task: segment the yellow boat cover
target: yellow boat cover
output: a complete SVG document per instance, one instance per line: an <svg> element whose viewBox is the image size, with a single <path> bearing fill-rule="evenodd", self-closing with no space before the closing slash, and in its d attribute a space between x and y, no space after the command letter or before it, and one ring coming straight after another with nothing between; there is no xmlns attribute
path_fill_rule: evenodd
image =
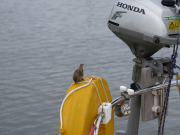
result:
<svg viewBox="0 0 180 135"><path fill-rule="evenodd" d="M102 86L99 78L98 77L86 77L85 76L84 81L88 81L92 78L94 79L90 82L92 82L95 84L90 83L89 85L85 87L73 92L66 100L63 107L62 114L63 126L61 130L59 125L59 133L62 133L62 135L89 135L89 133L93 125L94 121L98 115L98 108L101 104L97 93L94 84L96 85L99 94L102 101L103 102L107 102L107 100ZM114 135L114 115L113 110L112 108L111 119L107 124L101 124L100 127L99 131L99 135ZM109 102L113 101L112 100L111 94L107 83L102 77L101 79L106 92ZM78 83L76 84L72 84L69 88L67 92L67 94L74 89L83 85L88 84L86 83Z"/></svg>

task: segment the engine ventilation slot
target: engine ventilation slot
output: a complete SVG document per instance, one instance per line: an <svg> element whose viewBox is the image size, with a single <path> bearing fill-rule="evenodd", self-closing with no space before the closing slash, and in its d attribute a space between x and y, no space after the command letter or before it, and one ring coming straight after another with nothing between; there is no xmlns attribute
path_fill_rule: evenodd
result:
<svg viewBox="0 0 180 135"><path fill-rule="evenodd" d="M113 21L108 21L108 23L118 26L120 25L117 23L111 22Z"/></svg>

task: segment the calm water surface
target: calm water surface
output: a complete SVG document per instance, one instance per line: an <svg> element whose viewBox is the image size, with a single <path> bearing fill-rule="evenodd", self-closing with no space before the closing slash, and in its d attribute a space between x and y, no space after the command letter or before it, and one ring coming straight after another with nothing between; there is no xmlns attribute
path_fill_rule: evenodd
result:
<svg viewBox="0 0 180 135"><path fill-rule="evenodd" d="M107 27L107 23L113 4L117 1L113 0L98 1L98 0L46 0L0 0L0 135L57 135L59 126L59 108L68 88L72 81L72 75L74 71L80 63L84 63L85 76L92 75L103 77L107 80L113 99L119 95L119 86L122 85L128 86L132 83L131 76L133 64L132 59L134 58L126 44L116 37ZM165 134L170 135L178 135L180 131L180 102L177 88L172 88L170 95L170 100L169 115L166 120L165 130ZM139 135L150 135L157 134L157 120L153 120L148 122L140 122ZM127 117L119 119L115 116L115 129L126 129ZM172 48L159 51L155 56L167 57L171 56ZM180 66L180 58L178 57L177 62Z"/></svg>

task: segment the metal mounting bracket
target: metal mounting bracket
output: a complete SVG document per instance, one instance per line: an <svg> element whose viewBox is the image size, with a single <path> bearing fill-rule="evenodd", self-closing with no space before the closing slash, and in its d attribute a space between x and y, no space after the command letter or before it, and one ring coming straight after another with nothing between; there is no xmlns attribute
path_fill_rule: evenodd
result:
<svg viewBox="0 0 180 135"><path fill-rule="evenodd" d="M154 96L154 107L153 105L152 110L155 114L155 116L159 116L158 115L161 109L160 104L160 99L161 91L159 90L153 90L152 93Z"/></svg>

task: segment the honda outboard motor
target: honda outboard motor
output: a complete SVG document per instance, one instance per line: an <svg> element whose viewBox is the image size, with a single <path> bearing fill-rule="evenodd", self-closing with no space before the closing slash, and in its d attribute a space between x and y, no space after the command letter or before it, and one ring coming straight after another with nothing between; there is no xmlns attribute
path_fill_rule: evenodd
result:
<svg viewBox="0 0 180 135"><path fill-rule="evenodd" d="M180 32L179 26L180 14L179 1L177 0L176 2L172 0L120 0L113 6L108 23L108 26L111 31L128 45L134 55L138 58L147 58L151 56L163 47L165 46L168 47L173 44L177 44L177 40L175 37L179 36Z"/></svg>
<svg viewBox="0 0 180 135"><path fill-rule="evenodd" d="M120 0L113 6L108 23L108 26L111 31L128 45L132 52L136 56L133 60L135 63L133 68L132 79L134 81L130 86L130 88L136 91L159 84L161 84L167 80L171 78L172 80L171 58L152 58L151 56L162 48L165 47L169 47L174 44L178 44L179 37L180 33L179 25L180 17L180 7L179 9L180 0ZM130 104L131 112L128 118L128 121L126 131L115 131L116 135L138 135L139 122L140 116L140 109L141 111L141 121L148 121L153 119L160 118L161 114L162 114L160 110L158 114L156 114L151 110L155 102L153 100L154 96L151 91L145 95L141 95L131 98ZM163 103L165 102L161 101L161 107L162 109ZM164 93L161 97L164 101ZM119 110L115 108L115 112L119 112ZM161 124L159 127L162 128Z"/></svg>

